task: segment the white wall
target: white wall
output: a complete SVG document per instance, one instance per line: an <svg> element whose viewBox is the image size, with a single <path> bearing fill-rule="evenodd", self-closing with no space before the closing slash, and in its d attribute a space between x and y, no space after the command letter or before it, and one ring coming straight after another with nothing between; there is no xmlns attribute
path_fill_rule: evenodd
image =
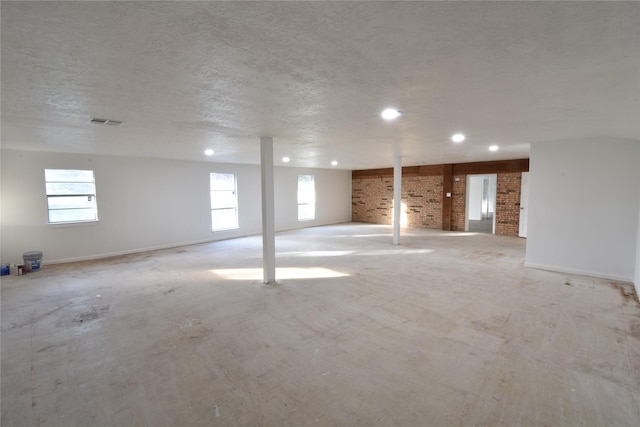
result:
<svg viewBox="0 0 640 427"><path fill-rule="evenodd" d="M637 262L636 248L638 244L638 216L640 193L640 142L607 138L537 143L531 144L528 231L526 266L536 267L628 281L633 281Z"/></svg>
<svg viewBox="0 0 640 427"><path fill-rule="evenodd" d="M636 252L635 269L635 273L634 284L635 282L636 295L640 295L640 208L639 206L638 213L637 236ZM638 163L640 166L640 149L638 155ZM639 198L640 200L640 188L638 188Z"/></svg>
<svg viewBox="0 0 640 427"><path fill-rule="evenodd" d="M123 157L2 150L1 163L1 245L2 263L15 263L21 261L23 252L37 250L44 252L43 263L96 258L157 248L209 241L261 233L260 166ZM285 168L274 168L276 230L280 230L351 221L351 172L342 170ZM95 223L60 225L47 225L47 203L44 186L44 168L91 169L95 171L99 221ZM209 172L237 173L239 230L211 233L209 190ZM317 201L316 220L297 222L297 174L311 174L315 176Z"/></svg>

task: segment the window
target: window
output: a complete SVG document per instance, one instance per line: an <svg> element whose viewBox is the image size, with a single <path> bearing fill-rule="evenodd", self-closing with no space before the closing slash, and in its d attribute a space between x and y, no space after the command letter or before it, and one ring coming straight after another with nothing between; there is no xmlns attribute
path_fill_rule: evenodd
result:
<svg viewBox="0 0 640 427"><path fill-rule="evenodd" d="M210 178L211 204L212 231L232 229L238 228L237 209L237 203L236 180L235 174L211 173Z"/></svg>
<svg viewBox="0 0 640 427"><path fill-rule="evenodd" d="M315 198L314 175L298 175L298 219L299 221L315 219Z"/></svg>
<svg viewBox="0 0 640 427"><path fill-rule="evenodd" d="M48 207L48 220L50 224L94 221L98 220L95 184L94 171L88 170L45 169L45 182Z"/></svg>

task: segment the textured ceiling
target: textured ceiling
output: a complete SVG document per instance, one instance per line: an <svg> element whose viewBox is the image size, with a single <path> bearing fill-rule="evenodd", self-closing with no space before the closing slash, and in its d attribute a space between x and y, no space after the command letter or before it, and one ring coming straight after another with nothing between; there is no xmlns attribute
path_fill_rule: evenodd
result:
<svg viewBox="0 0 640 427"><path fill-rule="evenodd" d="M64 2L1 2L1 91L2 148L157 157L223 162L259 163L259 136L274 136L276 163L286 154L294 166L328 167L331 160L339 161L339 168L358 169L393 166L393 155L401 154L405 165L430 164L528 157L530 142L603 136L640 140L640 2ZM380 120L380 110L394 105L405 114L393 123ZM125 121L119 128L89 124L91 116ZM468 135L465 143L454 145L448 138L458 130ZM205 147L217 152L211 159L203 155ZM492 143L501 146L498 152L487 151Z"/></svg>

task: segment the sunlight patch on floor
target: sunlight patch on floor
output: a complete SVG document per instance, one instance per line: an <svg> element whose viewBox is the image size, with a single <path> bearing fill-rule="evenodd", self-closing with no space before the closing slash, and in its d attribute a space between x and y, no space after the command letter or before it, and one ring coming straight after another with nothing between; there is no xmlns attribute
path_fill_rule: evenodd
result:
<svg viewBox="0 0 640 427"><path fill-rule="evenodd" d="M348 274L325 268L319 267L300 268L299 267L276 268L276 280L324 278L333 278L350 276ZM263 279L263 268L241 268L239 269L220 269L210 270L211 272L224 279L233 280L250 280L254 281Z"/></svg>
<svg viewBox="0 0 640 427"><path fill-rule="evenodd" d="M277 253L277 257L297 256L306 257L331 257L351 255L354 254L354 251L301 251L299 252L281 252Z"/></svg>
<svg viewBox="0 0 640 427"><path fill-rule="evenodd" d="M394 255L398 255L421 254L426 254L436 252L432 249L405 249L399 248L397 249L380 250L362 251L357 253L356 255L361 256L371 256Z"/></svg>

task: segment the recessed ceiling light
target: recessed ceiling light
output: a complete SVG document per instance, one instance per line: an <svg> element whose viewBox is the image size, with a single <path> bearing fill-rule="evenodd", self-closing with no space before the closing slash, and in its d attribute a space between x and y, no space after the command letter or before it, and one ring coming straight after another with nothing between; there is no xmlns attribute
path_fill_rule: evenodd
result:
<svg viewBox="0 0 640 427"><path fill-rule="evenodd" d="M491 145L489 148L490 151L496 151L500 148L496 145Z"/></svg>
<svg viewBox="0 0 640 427"><path fill-rule="evenodd" d="M339 163L335 160L334 159L331 163L332 166L337 166L338 164Z"/></svg>
<svg viewBox="0 0 640 427"><path fill-rule="evenodd" d="M388 108L388 109L383 110L381 114L382 118L386 120L393 120L397 118L403 114L401 112L397 110L392 108Z"/></svg>
<svg viewBox="0 0 640 427"><path fill-rule="evenodd" d="M461 133L455 133L451 138L452 141L456 143L459 143L464 141L465 139L465 135Z"/></svg>
<svg viewBox="0 0 640 427"><path fill-rule="evenodd" d="M290 158L285 156L285 157L282 158L282 162L286 163L290 162Z"/></svg>
<svg viewBox="0 0 640 427"><path fill-rule="evenodd" d="M212 149L207 149L203 152L208 156L212 156L214 154L214 150Z"/></svg>

